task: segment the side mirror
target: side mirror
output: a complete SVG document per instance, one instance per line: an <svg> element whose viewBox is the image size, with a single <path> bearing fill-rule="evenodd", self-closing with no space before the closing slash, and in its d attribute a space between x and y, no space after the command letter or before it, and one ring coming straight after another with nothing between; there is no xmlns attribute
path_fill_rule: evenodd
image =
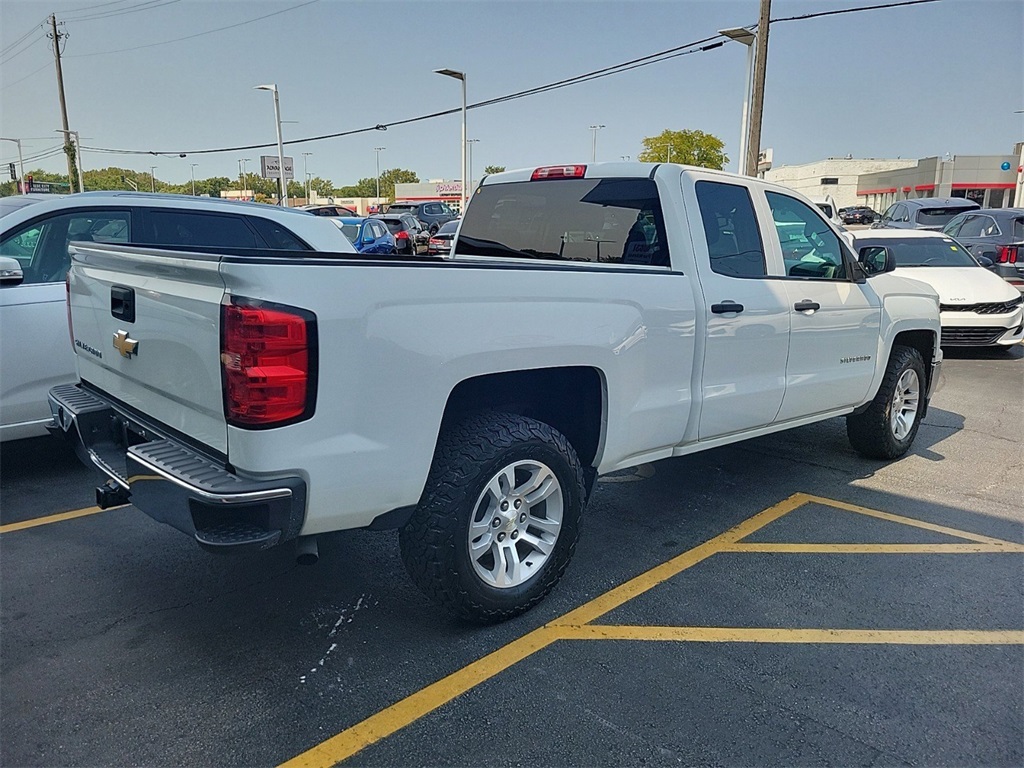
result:
<svg viewBox="0 0 1024 768"><path fill-rule="evenodd" d="M9 286L18 285L22 283L24 279L24 274L22 266L16 259L9 257L0 257L0 286Z"/></svg>
<svg viewBox="0 0 1024 768"><path fill-rule="evenodd" d="M976 257L982 267L991 268L994 264L993 260L987 256L983 255L977 255Z"/></svg>
<svg viewBox="0 0 1024 768"><path fill-rule="evenodd" d="M868 276L890 272L896 269L896 263L895 258L892 253L888 248L881 246L868 246L860 249L858 256L860 262Z"/></svg>

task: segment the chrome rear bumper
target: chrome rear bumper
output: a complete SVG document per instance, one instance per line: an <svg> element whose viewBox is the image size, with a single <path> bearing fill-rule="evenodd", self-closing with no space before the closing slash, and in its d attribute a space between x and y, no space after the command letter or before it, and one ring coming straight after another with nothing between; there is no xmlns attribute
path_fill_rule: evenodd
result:
<svg viewBox="0 0 1024 768"><path fill-rule="evenodd" d="M98 393L78 385L63 385L50 390L49 403L53 421L49 431L71 442L81 460L106 478L106 485L97 489L97 504L104 508L129 501L154 519L192 535L202 547L215 551L263 550L298 535L304 519L306 486L300 477L284 477L268 481L243 478L218 461L136 417Z"/></svg>

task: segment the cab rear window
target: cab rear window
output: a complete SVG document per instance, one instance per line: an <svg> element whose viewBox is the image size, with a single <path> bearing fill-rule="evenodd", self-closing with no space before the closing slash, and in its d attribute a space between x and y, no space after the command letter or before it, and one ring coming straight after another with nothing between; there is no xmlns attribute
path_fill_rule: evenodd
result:
<svg viewBox="0 0 1024 768"><path fill-rule="evenodd" d="M655 183L648 178L615 178L611 179L554 179L481 186L475 193L462 223L454 256L481 256L624 265L669 267L670 262L661 207Z"/></svg>

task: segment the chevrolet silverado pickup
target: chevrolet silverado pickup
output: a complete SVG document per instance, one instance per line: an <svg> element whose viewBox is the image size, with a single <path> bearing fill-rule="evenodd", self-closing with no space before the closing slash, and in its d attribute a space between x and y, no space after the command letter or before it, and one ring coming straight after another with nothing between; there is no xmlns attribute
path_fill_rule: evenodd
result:
<svg viewBox="0 0 1024 768"><path fill-rule="evenodd" d="M252 551L294 540L301 560L316 561L316 535L353 528L397 529L405 570L425 593L458 617L483 623L503 620L533 607L556 585L573 553L596 476L843 415L852 447L867 456L893 460L910 449L936 383L941 360L938 298L929 286L891 273L896 263L883 248L862 262L820 210L796 192L764 181L681 165L624 163L540 167L488 176L476 187L448 259L328 253L74 243L67 285L70 329L80 382L51 389L52 431L73 441L81 458L107 478L96 494L101 508L129 502L213 551Z"/></svg>

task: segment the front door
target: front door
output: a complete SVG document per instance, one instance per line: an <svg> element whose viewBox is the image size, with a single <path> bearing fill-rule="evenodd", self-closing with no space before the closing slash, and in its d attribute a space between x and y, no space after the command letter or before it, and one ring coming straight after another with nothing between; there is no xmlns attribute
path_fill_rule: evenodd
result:
<svg viewBox="0 0 1024 768"><path fill-rule="evenodd" d="M885 363L876 360L881 317L881 302L868 283L854 283L849 274L849 261L854 258L840 238L812 207L789 195L768 190L765 195L774 220L783 272L777 282L784 286L791 317L791 330L786 379L786 393L777 419L782 422L863 402L877 365Z"/></svg>

